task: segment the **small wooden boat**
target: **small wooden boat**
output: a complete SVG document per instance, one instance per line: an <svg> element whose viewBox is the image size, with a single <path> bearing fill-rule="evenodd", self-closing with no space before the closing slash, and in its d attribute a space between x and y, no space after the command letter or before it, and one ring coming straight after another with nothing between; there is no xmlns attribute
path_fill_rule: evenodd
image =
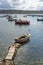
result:
<svg viewBox="0 0 43 65"><path fill-rule="evenodd" d="M30 36L30 34L25 34L25 35L15 38L15 41L20 43L27 42L29 40Z"/></svg>
<svg viewBox="0 0 43 65"><path fill-rule="evenodd" d="M18 20L18 22L16 19L15 24L23 25L27 25L30 24L30 21L24 20L20 20L22 19Z"/></svg>

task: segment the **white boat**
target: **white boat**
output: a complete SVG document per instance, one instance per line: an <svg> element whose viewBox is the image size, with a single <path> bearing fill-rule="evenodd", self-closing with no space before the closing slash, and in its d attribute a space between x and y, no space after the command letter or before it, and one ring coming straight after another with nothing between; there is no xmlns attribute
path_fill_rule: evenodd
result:
<svg viewBox="0 0 43 65"><path fill-rule="evenodd" d="M30 33L28 34L26 34L19 37L15 38L15 41L20 43L27 42L28 41L30 37Z"/></svg>
<svg viewBox="0 0 43 65"><path fill-rule="evenodd" d="M9 16L7 17L8 21L15 21L15 18L11 17L13 16Z"/></svg>

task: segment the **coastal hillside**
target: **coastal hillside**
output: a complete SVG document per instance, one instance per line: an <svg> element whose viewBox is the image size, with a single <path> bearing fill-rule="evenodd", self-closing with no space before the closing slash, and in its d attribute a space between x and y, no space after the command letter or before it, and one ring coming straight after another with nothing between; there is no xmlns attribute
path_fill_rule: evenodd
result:
<svg viewBox="0 0 43 65"><path fill-rule="evenodd" d="M1 10L0 8L0 14L43 14L43 11L38 11L28 10L30 11L26 10L9 10L11 9L7 10Z"/></svg>

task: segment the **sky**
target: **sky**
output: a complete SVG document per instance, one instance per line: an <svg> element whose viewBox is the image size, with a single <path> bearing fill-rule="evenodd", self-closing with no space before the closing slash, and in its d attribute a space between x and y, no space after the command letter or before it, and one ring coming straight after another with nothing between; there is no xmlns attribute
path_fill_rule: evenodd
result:
<svg viewBox="0 0 43 65"><path fill-rule="evenodd" d="M43 0L0 0L0 9L11 9L24 10L43 10Z"/></svg>

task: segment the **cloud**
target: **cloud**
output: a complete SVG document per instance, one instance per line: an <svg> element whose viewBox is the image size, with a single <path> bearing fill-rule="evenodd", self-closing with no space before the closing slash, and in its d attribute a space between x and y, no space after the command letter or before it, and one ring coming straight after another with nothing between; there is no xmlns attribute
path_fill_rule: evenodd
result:
<svg viewBox="0 0 43 65"><path fill-rule="evenodd" d="M12 0L8 0L11 7L16 9L29 10L36 10L42 7L43 6L43 2L41 1L40 3L40 0L35 0L37 1L33 0L15 0L17 1Z"/></svg>
<svg viewBox="0 0 43 65"><path fill-rule="evenodd" d="M6 8L11 8L10 5L10 3L9 5L7 0L3 1L5 0L0 0L1 4L0 3L0 8L3 8L1 9Z"/></svg>
<svg viewBox="0 0 43 65"><path fill-rule="evenodd" d="M16 9L20 10L18 9L27 10L39 10L37 9L42 10L43 6L43 0L7 0L3 1L5 0L0 0L0 7L5 8L9 8Z"/></svg>
<svg viewBox="0 0 43 65"><path fill-rule="evenodd" d="M43 0L40 0L40 2L43 2Z"/></svg>
<svg viewBox="0 0 43 65"><path fill-rule="evenodd" d="M11 7L18 6L22 4L23 0L8 0L8 4L9 3Z"/></svg>
<svg viewBox="0 0 43 65"><path fill-rule="evenodd" d="M2 4L0 1L0 6Z"/></svg>

